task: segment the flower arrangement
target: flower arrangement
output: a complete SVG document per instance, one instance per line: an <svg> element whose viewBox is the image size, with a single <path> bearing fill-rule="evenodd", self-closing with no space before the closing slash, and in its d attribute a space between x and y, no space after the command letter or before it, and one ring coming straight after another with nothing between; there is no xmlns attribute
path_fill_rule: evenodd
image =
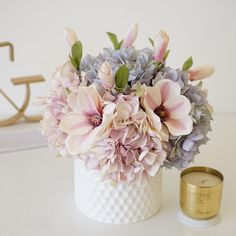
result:
<svg viewBox="0 0 236 236"><path fill-rule="evenodd" d="M210 123L212 119L212 109L207 100L207 91L203 89L201 80L210 76L214 70L211 66L201 66L191 70L193 62L191 57L186 60L180 70L165 65L170 51L168 47L169 38L165 31L160 31L154 39L149 38L152 48L136 49L133 44L137 36L138 25L134 24L124 39L120 41L114 33L107 32L114 48L104 48L103 52L96 56L87 55L83 57L83 48L74 31L70 29L65 29L65 36L70 48L69 60L64 63L56 72L52 84L49 96L44 98L41 103L43 107L42 131L47 140L50 147L60 155L76 157L82 159L88 169L97 169L104 178L116 182L140 182L146 178L153 176L163 167L182 169L189 165L199 151L199 146L208 142L207 133L211 130Z"/></svg>

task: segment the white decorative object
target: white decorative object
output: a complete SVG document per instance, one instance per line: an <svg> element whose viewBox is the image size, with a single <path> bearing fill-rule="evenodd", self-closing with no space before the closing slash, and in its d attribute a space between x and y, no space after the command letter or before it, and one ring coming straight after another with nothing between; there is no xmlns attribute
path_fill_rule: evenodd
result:
<svg viewBox="0 0 236 236"><path fill-rule="evenodd" d="M161 195L161 187L162 171L159 171L156 176L148 179L139 185L135 183L129 183L121 182L114 186L108 181L102 181L100 174L93 170L87 170L84 164L81 160L78 159L74 161L74 171L75 203L80 212L92 219L100 222L118 224L132 223L144 220L152 216L160 209Z"/></svg>
<svg viewBox="0 0 236 236"><path fill-rule="evenodd" d="M46 147L47 145L45 141L40 132L40 124L38 123L18 123L16 124L11 126L1 127L0 130L0 153L10 152L14 152L24 150L37 148Z"/></svg>

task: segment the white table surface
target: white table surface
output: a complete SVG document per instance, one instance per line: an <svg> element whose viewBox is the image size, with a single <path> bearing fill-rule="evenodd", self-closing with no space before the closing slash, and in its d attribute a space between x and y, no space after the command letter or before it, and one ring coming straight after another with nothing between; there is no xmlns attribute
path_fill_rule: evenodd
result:
<svg viewBox="0 0 236 236"><path fill-rule="evenodd" d="M232 115L217 115L213 123L213 131L210 135L211 141L205 146L201 148L201 153L196 158L195 164L214 167L223 172L225 178L222 203L221 214L222 219L221 223L213 227L205 229L198 229L181 224L177 217L179 194L179 172L175 170L168 170L164 171L162 205L160 212L150 219L140 223L125 225L112 225L97 223L81 215L75 207L73 200L73 161L66 159L55 159L46 148L3 154L0 155L0 236L62 236L60 235L77 236L121 236L160 235L193 236L197 235L232 236L236 235L236 156L235 152L236 148L236 116Z"/></svg>

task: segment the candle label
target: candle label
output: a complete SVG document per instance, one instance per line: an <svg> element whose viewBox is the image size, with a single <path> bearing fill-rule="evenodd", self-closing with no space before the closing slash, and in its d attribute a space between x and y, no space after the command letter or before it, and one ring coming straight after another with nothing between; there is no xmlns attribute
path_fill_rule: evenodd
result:
<svg viewBox="0 0 236 236"><path fill-rule="evenodd" d="M217 193L218 192L212 189L211 190L202 188L188 188L186 189L185 190L185 195L184 200L185 201L181 202L181 205L189 215L201 218L206 218L210 217L214 215L215 209L216 203L218 198Z"/></svg>
<svg viewBox="0 0 236 236"><path fill-rule="evenodd" d="M210 200L210 193L191 191L189 191L189 193L192 197L193 198L194 208L190 210L194 212L194 214L201 215L207 215L211 214L211 210L204 210L204 208L207 207L209 198ZM204 206L205 204L205 207Z"/></svg>
<svg viewBox="0 0 236 236"><path fill-rule="evenodd" d="M190 192L190 193L194 198L194 202L197 204L203 205L206 201L206 200L210 198L210 193L194 192Z"/></svg>

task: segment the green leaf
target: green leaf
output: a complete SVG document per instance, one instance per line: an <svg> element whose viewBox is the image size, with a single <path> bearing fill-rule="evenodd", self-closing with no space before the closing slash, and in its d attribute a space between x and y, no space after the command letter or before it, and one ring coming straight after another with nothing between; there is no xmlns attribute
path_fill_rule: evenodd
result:
<svg viewBox="0 0 236 236"><path fill-rule="evenodd" d="M143 91L142 86L139 80L136 84L137 88L136 86L136 94L139 98L140 97L143 95Z"/></svg>
<svg viewBox="0 0 236 236"><path fill-rule="evenodd" d="M118 70L116 73L115 78L115 84L118 89L119 90L120 90L124 89L128 82L129 75L129 71L127 66L126 65L122 65Z"/></svg>
<svg viewBox="0 0 236 236"><path fill-rule="evenodd" d="M202 88L203 82L201 81L199 81L197 85L198 87Z"/></svg>
<svg viewBox="0 0 236 236"><path fill-rule="evenodd" d="M70 55L69 58L70 56L70 60L72 64L75 68L77 68L77 64Z"/></svg>
<svg viewBox="0 0 236 236"><path fill-rule="evenodd" d="M193 63L192 57L189 57L184 63L182 69L182 70L186 71L190 69L192 67Z"/></svg>
<svg viewBox="0 0 236 236"><path fill-rule="evenodd" d="M116 35L117 34L115 34L111 32L107 32L107 34L111 41L115 50L118 50L119 48L119 44L118 39Z"/></svg>
<svg viewBox="0 0 236 236"><path fill-rule="evenodd" d="M71 94L71 90L69 88L65 88L66 93L69 95Z"/></svg>
<svg viewBox="0 0 236 236"><path fill-rule="evenodd" d="M167 59L170 52L170 49L168 49L165 53L163 59L165 61Z"/></svg>
<svg viewBox="0 0 236 236"><path fill-rule="evenodd" d="M158 70L161 69L162 65L163 66L162 62L156 61L155 62L155 66Z"/></svg>
<svg viewBox="0 0 236 236"><path fill-rule="evenodd" d="M154 40L153 39L149 37L148 39L152 46L154 47Z"/></svg>
<svg viewBox="0 0 236 236"><path fill-rule="evenodd" d="M123 39L119 42L118 47L118 49L120 49L122 45L124 40Z"/></svg>
<svg viewBox="0 0 236 236"><path fill-rule="evenodd" d="M178 147L174 146L171 151L169 155L169 158L172 159L176 157L177 148Z"/></svg>
<svg viewBox="0 0 236 236"><path fill-rule="evenodd" d="M71 62L75 67L77 69L79 69L81 60L82 58L83 51L82 44L80 41L76 41L78 42L74 43L71 49L71 55L70 60L71 58Z"/></svg>

